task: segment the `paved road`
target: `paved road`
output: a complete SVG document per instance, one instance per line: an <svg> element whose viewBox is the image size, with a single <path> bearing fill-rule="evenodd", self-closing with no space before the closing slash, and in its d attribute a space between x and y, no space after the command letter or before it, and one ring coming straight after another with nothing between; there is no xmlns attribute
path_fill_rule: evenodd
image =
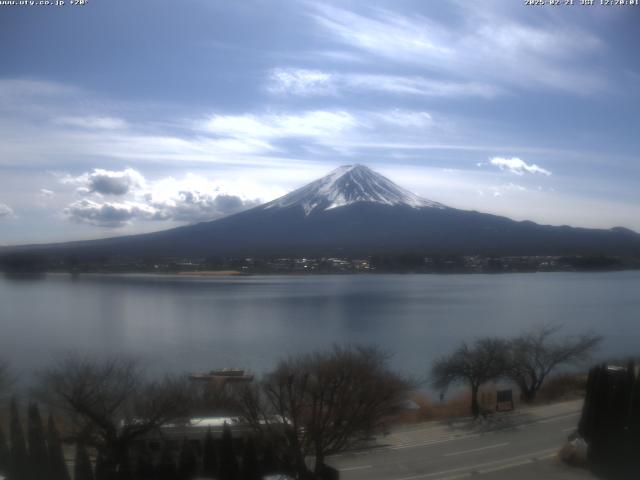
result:
<svg viewBox="0 0 640 480"><path fill-rule="evenodd" d="M521 480L540 478L577 479L590 478L585 472L564 467L558 462L556 454L571 432L575 430L581 407L581 401L573 401L507 414L496 414L489 419L475 421L465 420L447 424L441 423L429 423L393 431L390 435L380 438L369 449L333 457L329 463L341 470L341 480L438 480L446 479L450 480L480 475L484 478L517 478Z"/></svg>

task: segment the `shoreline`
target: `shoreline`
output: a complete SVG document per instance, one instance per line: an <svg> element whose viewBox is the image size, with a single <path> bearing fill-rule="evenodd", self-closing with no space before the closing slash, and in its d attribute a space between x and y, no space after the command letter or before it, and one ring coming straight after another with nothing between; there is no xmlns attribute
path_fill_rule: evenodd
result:
<svg viewBox="0 0 640 480"><path fill-rule="evenodd" d="M639 272L640 268L625 268L621 269L561 270L511 271L446 271L440 272L432 271L428 272L420 271L359 271L297 272L285 271L245 272L237 270L170 271L134 270L99 270L77 271L53 270L16 272L12 271L0 270L0 275L9 279L13 278L18 279L39 278L49 275L68 275L72 276L91 275L129 275L191 277L196 278L237 277L276 276L307 277L316 276L320 277L329 276L365 276L390 275L405 276L412 275L457 276L461 275L470 276L491 276L545 274L572 274L576 273L585 274Z"/></svg>
<svg viewBox="0 0 640 480"><path fill-rule="evenodd" d="M514 275L559 274L592 274L615 273L621 274L625 273L640 272L640 268L628 268L612 270L555 270L486 272L471 271L463 272L407 272L381 271L349 272L247 272L236 270L194 270L178 272L130 270L115 271L99 270L76 272L57 270L34 272L15 272L0 270L0 276L8 280L35 280L44 279L50 275L60 276L65 275L75 278L86 276L100 275L117 277L118 276L132 276L194 278L204 279L208 278L271 277L326 277L331 276L348 277L355 277L362 276L371 277L387 275L400 276L438 276L442 277L465 276L484 276L488 277Z"/></svg>
<svg viewBox="0 0 640 480"><path fill-rule="evenodd" d="M184 271L173 273L166 273L180 276L195 277L207 277L230 276L238 276L249 275L240 271L234 270L222 270L218 271L214 270L207 270L205 271ZM129 273L135 273L134 271ZM163 274L164 273L158 273Z"/></svg>

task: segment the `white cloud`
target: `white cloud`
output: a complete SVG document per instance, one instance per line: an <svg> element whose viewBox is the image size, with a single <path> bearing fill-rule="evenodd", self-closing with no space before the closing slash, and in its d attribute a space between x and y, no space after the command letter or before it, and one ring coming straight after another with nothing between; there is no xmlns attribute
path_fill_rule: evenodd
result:
<svg viewBox="0 0 640 480"><path fill-rule="evenodd" d="M515 157L509 158L495 157L490 160L491 165L497 166L502 170L508 171L517 175L524 175L525 173L534 174L540 174L549 176L553 173L535 164L528 164L520 158Z"/></svg>
<svg viewBox="0 0 640 480"><path fill-rule="evenodd" d="M86 198L72 202L63 212L71 220L96 226L113 228L131 224L135 221L155 221L192 222L211 220L235 213L259 204L259 200L233 193L234 188L229 188L197 175L189 174L180 179L165 177L158 180L147 180L138 171L127 169L119 172L100 169L94 170L76 177L65 176L61 179L62 183L82 186L75 191L80 194L89 196L94 194L94 198ZM116 195L125 198L117 202L103 200L102 195Z"/></svg>
<svg viewBox="0 0 640 480"><path fill-rule="evenodd" d="M382 91L399 94L407 94L432 97L481 97L490 98L502 93L500 89L492 85L475 82L443 81L433 80L418 76L375 75L371 74L353 74L345 77L345 83L352 88Z"/></svg>
<svg viewBox="0 0 640 480"><path fill-rule="evenodd" d="M184 222L190 222L205 221L215 219L245 210L260 203L257 201L245 201L240 196L222 194L216 195L212 195L206 192L194 191L179 191L168 200L160 201L154 201L153 197L148 197L148 201L156 211L152 219L157 220L170 220Z"/></svg>
<svg viewBox="0 0 640 480"><path fill-rule="evenodd" d="M181 178L167 177L148 183L148 187L139 193L138 198L155 210L154 220L170 220L184 222L206 221L236 213L261 203L257 198L247 196L245 192L250 191L251 187L243 184L237 185L213 181L202 176L189 173Z"/></svg>
<svg viewBox="0 0 640 480"><path fill-rule="evenodd" d="M71 203L64 211L65 215L71 220L100 227L116 228L131 224L134 221L169 221L190 223L211 220L239 212L255 205L259 202L244 201L241 197L230 195L211 195L205 192L191 191L179 191L168 200L160 201L155 201L152 196L147 196L146 203L137 201L107 202L96 201L85 198Z"/></svg>
<svg viewBox="0 0 640 480"><path fill-rule="evenodd" d="M0 218L12 217L13 215L13 210L7 205L3 203L0 203Z"/></svg>
<svg viewBox="0 0 640 480"><path fill-rule="evenodd" d="M5 106L5 102L13 105L16 101L20 102L26 98L46 98L67 96L80 94L81 90L76 87L61 83L29 79L20 79L2 78L0 81L0 105Z"/></svg>
<svg viewBox="0 0 640 480"><path fill-rule="evenodd" d="M42 188L39 193L40 196L46 199L50 199L51 198L55 195L53 191L48 189Z"/></svg>
<svg viewBox="0 0 640 480"><path fill-rule="evenodd" d="M252 156L269 153L275 149L264 139L243 137L229 138L212 138L205 136L190 136L181 137L169 135L142 135L135 132L127 132L113 135L100 135L93 138L87 135L79 136L74 140L85 149L95 155L143 161L181 164L187 161L209 163L221 163L228 164L239 163L259 165L267 162L266 158L260 157L261 161Z"/></svg>
<svg viewBox="0 0 640 480"><path fill-rule="evenodd" d="M359 63L363 63L363 59L355 53L349 52L343 49L341 50L317 50L304 53L306 58L312 57L313 58L325 59L330 61L335 62L345 63L351 65Z"/></svg>
<svg viewBox="0 0 640 480"><path fill-rule="evenodd" d="M521 185L512 183L505 184L496 186L488 186L487 189L492 192L494 198L499 198L505 196L509 196L512 201L515 194L521 194L528 191L527 188Z"/></svg>
<svg viewBox="0 0 640 480"><path fill-rule="evenodd" d="M385 112L374 114L374 117L382 122L396 126L406 128L418 128L420 129L431 126L433 122L433 118L429 113L420 111L412 111L396 109Z"/></svg>
<svg viewBox="0 0 640 480"><path fill-rule="evenodd" d="M351 157L359 154L370 155L373 148L380 150L381 155L398 155L398 150L437 149L469 149L475 132L464 130L465 126L440 115L429 120L426 112L408 110L359 110L335 109L299 111L294 108L281 111L193 117L178 120L169 131L165 125L149 122L128 122L125 128L113 129L66 128L56 123L45 129L37 128L41 122L50 122L52 118L75 117L118 118L101 113L97 105L102 104L85 94L79 104L92 107L66 112L67 98L57 98L56 104L46 105L36 113L26 114L15 105L20 113L10 122L0 120L3 137L0 143L0 166L16 166L26 164L43 167L71 162L78 164L98 161L140 166L144 163L155 163L165 169L197 163L233 167L287 168L292 163L309 166L323 160L342 162L354 161ZM385 77L390 88L396 83L395 77ZM481 150L496 151L505 145L492 146ZM38 104L38 98L27 99L29 104ZM430 127L429 135L425 137L425 127ZM55 83L49 90L56 92Z"/></svg>
<svg viewBox="0 0 640 480"><path fill-rule="evenodd" d="M455 52L451 48L446 40L448 35L445 29L423 17L418 17L411 19L387 11L377 10L377 16L366 16L322 3L311 4L313 18L321 25L345 42L374 54L392 58L399 59L407 57L413 61L427 60L437 58L441 60L450 59Z"/></svg>
<svg viewBox="0 0 640 480"><path fill-rule="evenodd" d="M195 119L172 124L177 128L166 129L151 122L129 122L119 117L101 112L107 102L79 89L53 82L0 79L0 128L2 140L0 144L0 166L44 165L49 164L59 165L67 160L74 163L83 162L92 157L123 159L128 165L135 161L158 162L176 164L187 162L230 164L267 164L271 160L260 156L275 150L266 141L255 138L248 139L239 137L213 138L195 127ZM126 106L128 114L136 106Z"/></svg>
<svg viewBox="0 0 640 480"><path fill-rule="evenodd" d="M341 42L371 57L383 58L387 61L446 75L445 84L450 81L456 83L463 77L475 83L479 80L497 85L506 84L510 87L532 89L546 88L557 89L576 94L591 93L602 89L605 83L600 74L592 69L587 69L579 62L602 48L602 42L590 32L571 25L560 24L557 17L542 26L527 25L510 16L507 9L491 9L470 7L461 2L455 4L462 21L453 25L441 23L420 15L407 16L379 8L371 8L364 14L318 2L308 2L309 13L318 24Z"/></svg>
<svg viewBox="0 0 640 480"><path fill-rule="evenodd" d="M347 73L332 73L315 70L310 70L294 68L278 68L271 71L269 76L268 91L283 95L308 96L319 96L336 95L340 93L369 92L384 92L399 95L410 95L430 97L481 97L490 98L502 93L500 89L494 86L477 82L441 81L414 75L407 76L375 74Z"/></svg>
<svg viewBox="0 0 640 480"><path fill-rule="evenodd" d="M63 183L73 184L78 185L78 192L85 194L96 193L106 195L115 195L119 196L124 195L136 188L142 188L145 184L145 179L139 172L130 168L120 171L113 171L102 169L95 169L90 172L81 175L77 177L67 177L63 179Z"/></svg>
<svg viewBox="0 0 640 480"><path fill-rule="evenodd" d="M325 138L337 135L356 126L357 122L354 116L345 111L311 111L300 114L230 115L214 115L201 126L207 131L214 134L241 138L245 137L263 139L293 137Z"/></svg>
<svg viewBox="0 0 640 480"><path fill-rule="evenodd" d="M127 122L122 119L108 116L83 116L77 117L67 116L54 119L54 124L55 123L65 126L76 127L89 129L108 130L116 130L125 128L128 126Z"/></svg>
<svg viewBox="0 0 640 480"><path fill-rule="evenodd" d="M521 185L512 183L507 183L509 184L503 185L504 190L511 191L523 192L527 190L527 188Z"/></svg>
<svg viewBox="0 0 640 480"><path fill-rule="evenodd" d="M9 119L8 126L15 126L17 120L27 116L37 116L48 122L57 117L64 111L69 112L77 108L86 108L87 104L87 93L80 88L70 84L23 78L0 78L0 122ZM36 135L46 135L48 129L44 129L39 123L36 127L38 133L32 135L31 139ZM5 136L11 131L3 124L2 129L2 135ZM79 107L75 100L82 97L86 101Z"/></svg>
<svg viewBox="0 0 640 480"><path fill-rule="evenodd" d="M126 225L132 220L136 218L150 219L155 215L155 210L143 204L128 201L124 202L104 202L100 203L87 199L82 199L70 204L64 211L68 218L77 222L90 224L96 226L114 228Z"/></svg>
<svg viewBox="0 0 640 480"><path fill-rule="evenodd" d="M267 142L274 150L287 149L291 144L286 140L296 140L296 147L300 147L317 157L339 155L345 157L351 157L357 153L356 149L369 147L381 139L396 140L400 139L407 140L424 139L425 128L429 128L432 139L447 127L446 122L442 121L436 122L429 112L396 108L380 110L330 111L306 111L296 114L287 112L257 115L215 115L199 126L213 135L224 136L228 139L242 139L246 141Z"/></svg>
<svg viewBox="0 0 640 480"><path fill-rule="evenodd" d="M331 74L325 72L314 70L276 68L271 71L269 76L270 80L268 88L271 92L281 94L287 94L303 96L322 95L330 95L335 94L335 89L334 80Z"/></svg>

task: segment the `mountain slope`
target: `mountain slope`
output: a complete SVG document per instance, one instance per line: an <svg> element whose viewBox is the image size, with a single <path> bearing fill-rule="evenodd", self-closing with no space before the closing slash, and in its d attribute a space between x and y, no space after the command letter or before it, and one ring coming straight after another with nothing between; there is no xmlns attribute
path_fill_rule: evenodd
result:
<svg viewBox="0 0 640 480"><path fill-rule="evenodd" d="M561 255L596 254L640 256L640 235L623 228L604 230L539 225L532 222L517 222L504 217L455 209L418 197L364 166L342 166L326 176L274 201L222 219L150 234L27 248L28 250L54 256L97 257L119 256L132 257L194 257L341 256L360 256L411 253L417 254L498 255Z"/></svg>
<svg viewBox="0 0 640 480"><path fill-rule="evenodd" d="M415 208L427 207L438 208L446 208L439 203L424 199L398 186L383 176L362 165L348 165L337 168L326 176L267 204L263 205L260 209L288 208L298 206L302 207L306 215L316 212L323 211L363 202L384 205L403 205Z"/></svg>

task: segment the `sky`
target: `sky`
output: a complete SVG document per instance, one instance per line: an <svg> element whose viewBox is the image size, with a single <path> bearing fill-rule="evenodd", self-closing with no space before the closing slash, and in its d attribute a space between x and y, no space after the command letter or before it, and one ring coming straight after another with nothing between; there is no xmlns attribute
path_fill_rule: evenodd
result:
<svg viewBox="0 0 640 480"><path fill-rule="evenodd" d="M4 5L0 2L0 182L0 245L87 239L153 231L216 218L274 199L345 164L363 163L417 194L452 207L493 213L546 224L609 228L622 225L640 232L640 56L636 51L640 7L561 5L525 6L523 1L344 1L90 0L84 5Z"/></svg>

